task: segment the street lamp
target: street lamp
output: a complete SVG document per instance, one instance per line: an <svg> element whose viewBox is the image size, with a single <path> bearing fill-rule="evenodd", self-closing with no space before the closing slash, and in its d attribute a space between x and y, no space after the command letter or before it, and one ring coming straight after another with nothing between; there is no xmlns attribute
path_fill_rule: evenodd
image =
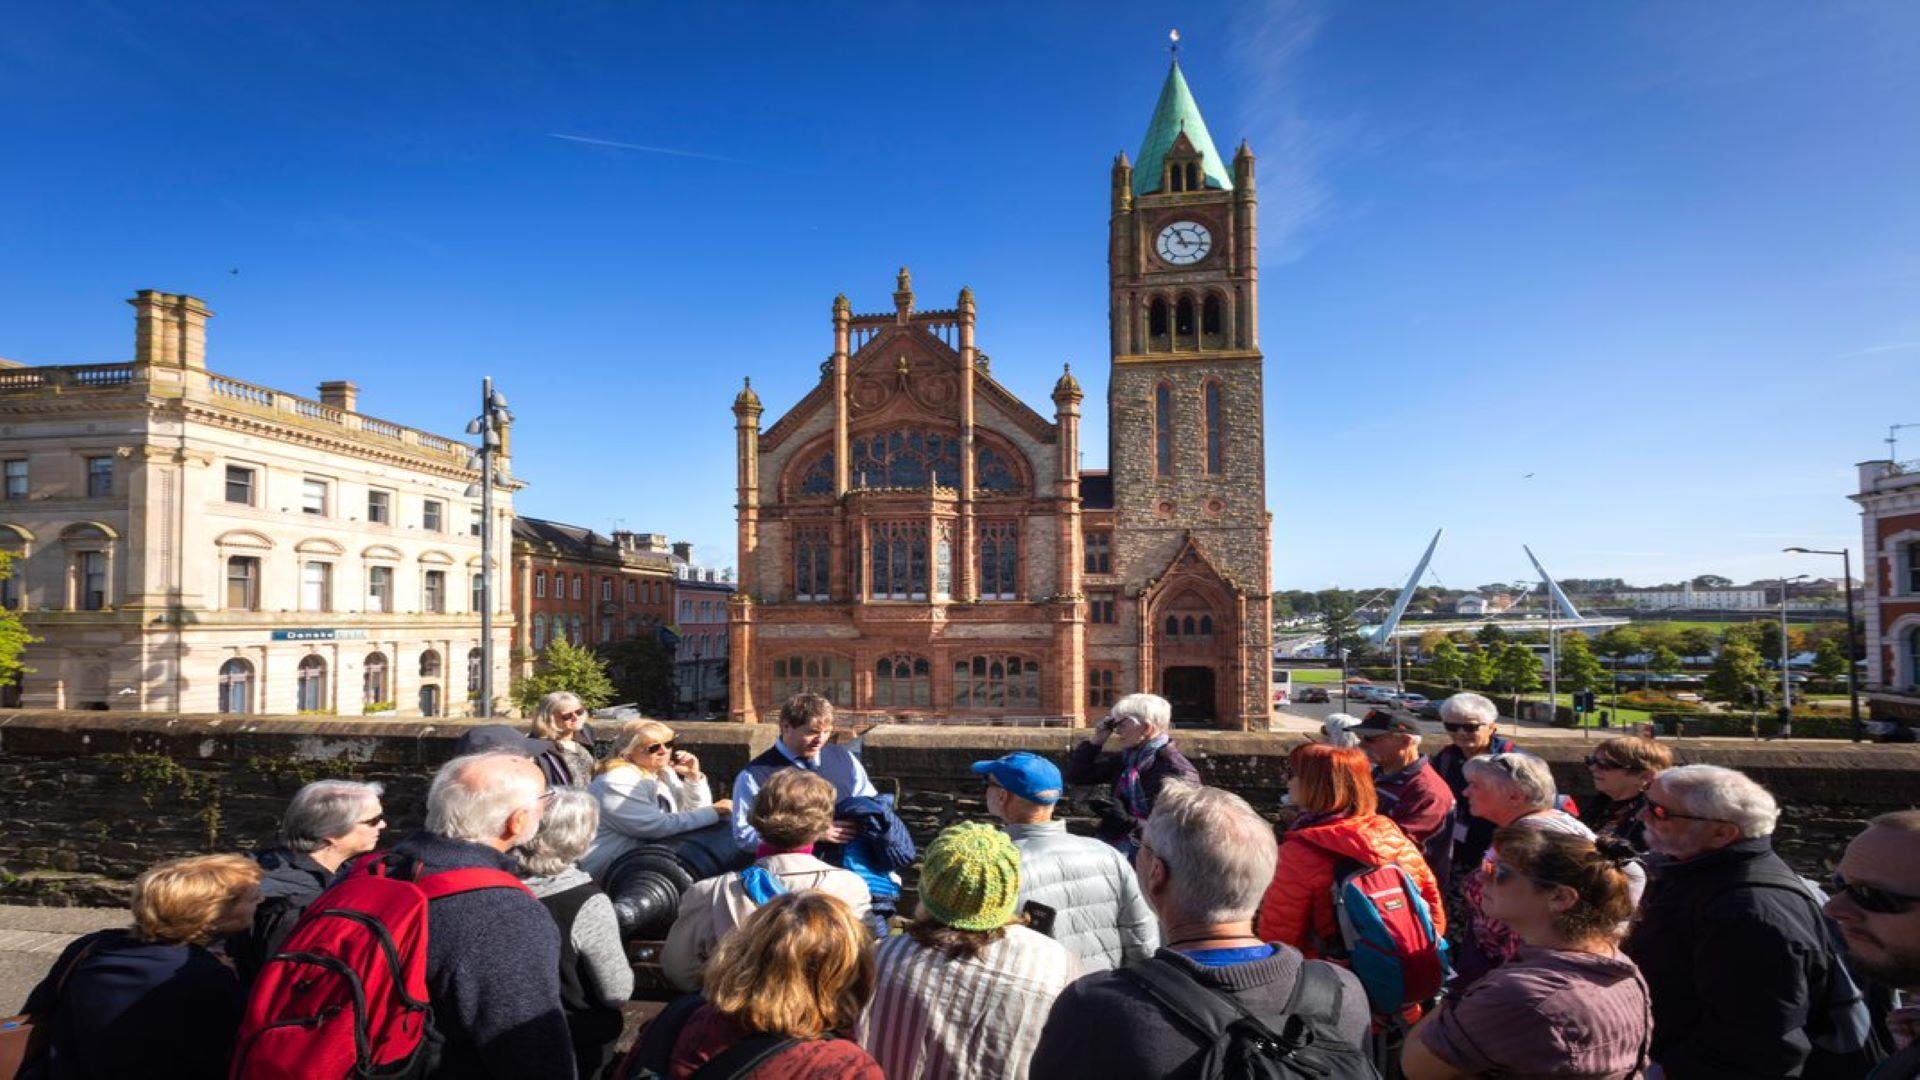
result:
<svg viewBox="0 0 1920 1080"><path fill-rule="evenodd" d="M479 484L469 486L465 495L472 497L477 494L481 500L482 529L481 620L481 654L478 710L482 717L493 714L493 683L494 545L495 525L493 511L493 493L496 482L504 482L504 473L496 463L496 457L503 451L502 428L514 421L504 396L494 390L491 376L483 378L481 415L467 424L466 433L481 436L481 450L468 465L480 469L482 476Z"/></svg>
<svg viewBox="0 0 1920 1080"><path fill-rule="evenodd" d="M1846 613L1846 630L1843 641L1846 660L1849 697L1851 738L1855 742L1864 741L1864 727L1860 708L1854 644L1855 603L1850 564L1850 549L1828 550L1795 546L1783 549L1784 553L1838 555L1843 559L1843 579Z"/></svg>
<svg viewBox="0 0 1920 1080"><path fill-rule="evenodd" d="M1780 727L1776 737L1784 739L1791 737L1792 715L1788 628L1787 605L1789 584L1805 579L1810 575L1802 574L1793 577L1780 579L1781 592L1780 603L1780 657L1782 696L1779 715Z"/></svg>

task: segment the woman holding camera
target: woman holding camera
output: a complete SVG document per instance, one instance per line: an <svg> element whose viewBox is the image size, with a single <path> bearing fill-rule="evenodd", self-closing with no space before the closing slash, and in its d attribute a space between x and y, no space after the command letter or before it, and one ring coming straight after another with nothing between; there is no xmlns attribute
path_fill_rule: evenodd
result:
<svg viewBox="0 0 1920 1080"><path fill-rule="evenodd" d="M1169 778L1201 783L1197 770L1171 741L1171 708L1168 700L1153 694L1137 693L1121 698L1088 738L1075 747L1063 772L1067 784L1112 783L1113 806L1101 809L1098 836L1130 857L1137 847L1136 833L1150 814L1162 786ZM1110 742L1119 754L1102 754Z"/></svg>
<svg viewBox="0 0 1920 1080"><path fill-rule="evenodd" d="M651 720L638 723L618 756L605 763L586 789L599 804L600 816L597 832L580 866L596 879L601 878L618 857L644 841L656 840L704 828L727 819L733 809L730 799L713 800L710 785L695 754L676 748L676 733L664 724Z"/></svg>

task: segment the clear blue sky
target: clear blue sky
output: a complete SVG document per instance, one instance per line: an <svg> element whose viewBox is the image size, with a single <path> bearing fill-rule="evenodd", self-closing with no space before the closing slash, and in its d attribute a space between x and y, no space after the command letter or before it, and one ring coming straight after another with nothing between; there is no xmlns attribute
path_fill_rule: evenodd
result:
<svg viewBox="0 0 1920 1080"><path fill-rule="evenodd" d="M1828 568L1775 554L1783 545L1858 546L1852 463L1880 454L1886 425L1920 418L1920 5L1901 3L1092 5L140 4L80 0L13 11L0 41L0 355L41 364L126 359L135 288L194 292L216 309L209 354L216 370L289 390L354 378L366 412L445 433L462 428L486 373L513 399L524 512L597 526L664 531L733 562L731 397L749 373L774 418L806 391L831 348L830 299L844 289L859 310L883 309L901 263L931 306L972 285L997 376L1038 406L1067 360L1089 390L1088 466L1104 457L1106 200L1111 156L1136 150L1166 68L1165 31L1177 18L1193 89L1223 150L1248 137L1260 158L1269 469L1278 587L1360 586L1401 578L1435 526L1449 529L1433 567L1441 584L1467 586L1525 576L1524 540L1559 574L1655 582L1711 571L1737 578Z"/></svg>

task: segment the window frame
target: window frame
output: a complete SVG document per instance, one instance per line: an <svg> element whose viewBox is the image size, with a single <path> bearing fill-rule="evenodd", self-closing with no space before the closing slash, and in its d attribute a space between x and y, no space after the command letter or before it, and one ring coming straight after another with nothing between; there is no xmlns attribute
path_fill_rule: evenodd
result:
<svg viewBox="0 0 1920 1080"><path fill-rule="evenodd" d="M86 498L112 498L115 479L114 455L86 455L84 459L86 480Z"/></svg>
<svg viewBox="0 0 1920 1080"><path fill-rule="evenodd" d="M219 667L217 678L217 711L222 714L246 715L251 713L253 673L253 665L243 657L231 657ZM239 698L236 709L234 697L237 688Z"/></svg>
<svg viewBox="0 0 1920 1080"><path fill-rule="evenodd" d="M1086 530L1083 534L1083 574L1109 576L1112 572L1112 550L1113 530L1103 529Z"/></svg>
<svg viewBox="0 0 1920 1080"><path fill-rule="evenodd" d="M421 614L446 614L447 586L445 569L423 569L421 584Z"/></svg>
<svg viewBox="0 0 1920 1080"><path fill-rule="evenodd" d="M332 494L332 484L327 478L302 476L300 510L305 515L325 518L331 516ZM315 509L312 504L313 496L318 493L319 508Z"/></svg>
<svg viewBox="0 0 1920 1080"><path fill-rule="evenodd" d="M394 568L386 565L368 566L367 581L367 605L366 609L368 613L391 614L395 612L395 581Z"/></svg>
<svg viewBox="0 0 1920 1080"><path fill-rule="evenodd" d="M7 458L4 463L4 496L7 501L23 501L31 498L31 469L30 458ZM16 493L15 480L20 481ZM17 473L14 466L19 466Z"/></svg>
<svg viewBox="0 0 1920 1080"><path fill-rule="evenodd" d="M394 523L394 515L395 493L389 489L370 488L368 492L367 523L390 526Z"/></svg>
<svg viewBox="0 0 1920 1080"><path fill-rule="evenodd" d="M421 527L423 531L438 534L444 533L446 521L445 501L440 499L422 499Z"/></svg>
<svg viewBox="0 0 1920 1080"><path fill-rule="evenodd" d="M226 504L252 507L257 506L260 487L258 480L260 471L257 467L230 463L225 466L223 485L223 500ZM244 489L244 498L235 499L234 495L237 484Z"/></svg>
<svg viewBox="0 0 1920 1080"><path fill-rule="evenodd" d="M258 555L229 555L224 562L225 611L259 611L260 607L262 561ZM236 567L247 571L240 580L242 584L242 602L236 604L234 600L235 574Z"/></svg>
<svg viewBox="0 0 1920 1080"><path fill-rule="evenodd" d="M299 611L309 613L329 613L334 611L333 595L334 573L334 563L319 559L306 559L301 562L300 593ZM309 576L317 567L320 571L318 584L321 594L317 606L310 606L309 590L317 583Z"/></svg>

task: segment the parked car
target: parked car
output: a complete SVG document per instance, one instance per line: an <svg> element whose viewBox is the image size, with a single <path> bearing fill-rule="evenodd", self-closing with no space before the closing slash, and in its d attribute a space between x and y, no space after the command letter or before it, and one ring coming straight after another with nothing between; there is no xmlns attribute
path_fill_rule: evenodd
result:
<svg viewBox="0 0 1920 1080"><path fill-rule="evenodd" d="M1397 695L1397 704L1410 711L1417 712L1420 707L1427 704L1428 700L1424 695L1412 692L1406 692Z"/></svg>
<svg viewBox="0 0 1920 1080"><path fill-rule="evenodd" d="M1421 719L1440 720L1440 701L1427 700L1413 710L1416 716Z"/></svg>
<svg viewBox="0 0 1920 1080"><path fill-rule="evenodd" d="M1295 695L1295 701L1302 703L1329 703L1331 699L1328 690L1323 686L1306 686L1299 689Z"/></svg>

